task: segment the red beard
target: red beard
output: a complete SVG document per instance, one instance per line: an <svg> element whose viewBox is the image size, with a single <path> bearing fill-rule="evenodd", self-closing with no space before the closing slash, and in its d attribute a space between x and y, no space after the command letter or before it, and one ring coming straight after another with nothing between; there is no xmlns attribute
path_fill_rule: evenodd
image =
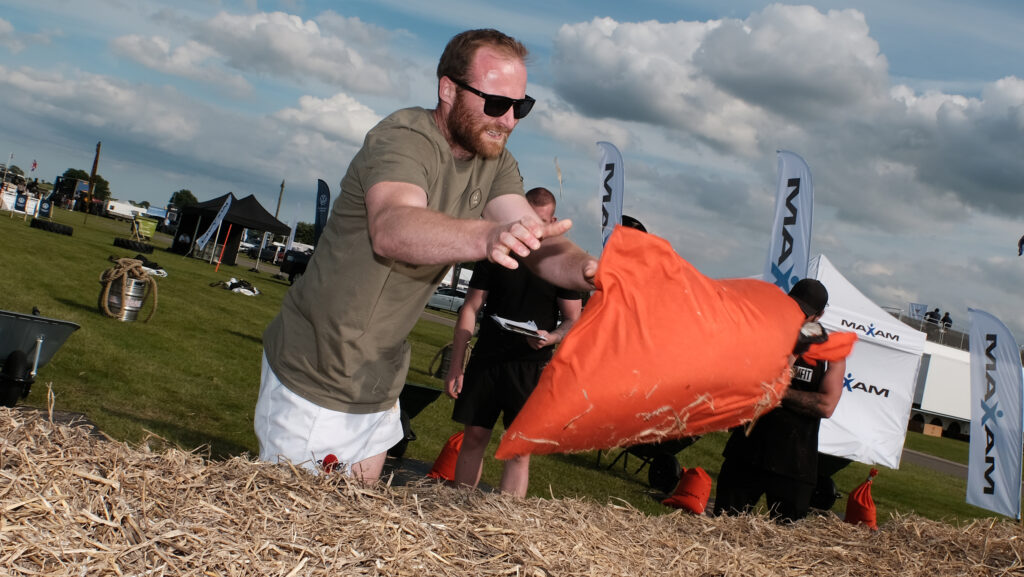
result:
<svg viewBox="0 0 1024 577"><path fill-rule="evenodd" d="M461 96L457 96L448 119L447 126L449 134L456 145L477 156L487 159L492 159L498 157L504 149L510 132L496 123L480 122L470 107L465 105ZM500 140L495 140L487 135L487 132L496 132L505 136Z"/></svg>

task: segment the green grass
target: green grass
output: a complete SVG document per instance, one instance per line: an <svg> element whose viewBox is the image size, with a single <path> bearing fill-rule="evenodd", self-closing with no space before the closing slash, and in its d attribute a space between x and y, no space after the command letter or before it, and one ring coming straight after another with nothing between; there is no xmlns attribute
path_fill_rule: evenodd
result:
<svg viewBox="0 0 1024 577"><path fill-rule="evenodd" d="M52 383L58 409L85 413L106 433L120 440L139 441L151 432L189 449L207 444L212 455L219 457L255 451L256 444L251 425L252 411L258 389L262 330L276 313L288 283L272 279L270 273L252 274L242 266L222 266L219 272L206 262L158 250L147 257L163 266L170 276L157 280L158 290L140 312L140 322L123 322L103 316L99 310L100 274L112 266L107 257L130 257L136 254L113 246L115 236L128 236L128 224L98 217L56 210L56 220L75 227L71 238L31 228L24 221L0 213L0 238L6 251L0 308L26 313L37 306L44 316L75 322L82 326L40 372L27 404L45 406L46 384ZM208 285L232 277L250 279L264 294L250 298ZM150 322L141 322L155 301L157 311ZM157 237L154 245L169 244L169 239Z"/></svg>
<svg viewBox="0 0 1024 577"><path fill-rule="evenodd" d="M905 447L909 449L943 458L950 461L965 465L968 464L969 446L967 442L926 435L908 430Z"/></svg>
<svg viewBox="0 0 1024 577"><path fill-rule="evenodd" d="M52 384L56 409L84 413L111 437L136 444L152 433L189 451L201 447L216 459L257 451L251 419L258 391L262 331L277 312L288 283L273 278L269 266L259 275L248 271L249 264L222 267L218 273L206 262L160 250L171 241L159 233L153 243L159 248L147 257L166 268L170 276L158 279L157 310L151 322L121 322L101 315L98 304L100 274L111 266L108 256L129 257L135 254L113 246L113 238L128 235L128 224L56 209L55 220L75 227L72 238L31 228L19 217L0 212L0 246L4 246L0 283L0 309L26 313L38 306L44 316L75 322L82 326L40 372L26 405L45 407L47 384ZM532 459L530 496L581 497L603 503L625 501L642 511L658 515L671 510L659 504L660 496L647 484L647 468L637 473L637 457L607 469L618 450L605 451L598 468L596 452L537 456ZM905 463L898 472L884 469L875 481L873 493L882 520L897 511L951 522L993 515L964 503L965 482ZM443 395L412 420L418 439L410 444L405 456L432 462L449 436L461 427L451 420L452 400ZM451 340L451 326L420 320L410 338L413 348L409 381L441 389L442 382L428 373L428 367L439 348ZM718 473L726 433L709 434L677 455L683 467L701 466L714 478ZM910 433L907 446L959 462L966 462L966 443ZM834 476L837 486L845 495L866 478L869 467L854 463ZM233 277L250 281L263 293L251 298L209 285ZM485 484L498 486L502 464L488 457L482 479ZM488 454L493 455L501 430L496 431ZM834 510L841 513L846 500L841 500ZM148 313L151 297L139 318Z"/></svg>

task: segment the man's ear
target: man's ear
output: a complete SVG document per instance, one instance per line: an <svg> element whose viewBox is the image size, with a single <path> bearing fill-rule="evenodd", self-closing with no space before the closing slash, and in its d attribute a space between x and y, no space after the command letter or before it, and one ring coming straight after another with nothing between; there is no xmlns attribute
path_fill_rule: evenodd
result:
<svg viewBox="0 0 1024 577"><path fill-rule="evenodd" d="M456 92L456 85L446 76L444 76L439 79L438 90L438 97L439 101L449 105L449 106L453 105Z"/></svg>

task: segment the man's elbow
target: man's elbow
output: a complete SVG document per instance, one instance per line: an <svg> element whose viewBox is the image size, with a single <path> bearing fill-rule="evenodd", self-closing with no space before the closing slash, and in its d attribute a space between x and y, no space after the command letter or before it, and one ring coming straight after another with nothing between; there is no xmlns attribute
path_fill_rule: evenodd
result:
<svg viewBox="0 0 1024 577"><path fill-rule="evenodd" d="M396 234L389 234L386 228L379 225L375 226L371 223L368 232L371 249L375 255L384 259L402 261L401 247Z"/></svg>
<svg viewBox="0 0 1024 577"><path fill-rule="evenodd" d="M458 317L460 325L467 325L471 322L475 324L475 322L477 315L477 309L465 304L458 309Z"/></svg>
<svg viewBox="0 0 1024 577"><path fill-rule="evenodd" d="M824 404L820 407L821 409L822 418L827 419L833 415L838 404L838 402L829 402Z"/></svg>

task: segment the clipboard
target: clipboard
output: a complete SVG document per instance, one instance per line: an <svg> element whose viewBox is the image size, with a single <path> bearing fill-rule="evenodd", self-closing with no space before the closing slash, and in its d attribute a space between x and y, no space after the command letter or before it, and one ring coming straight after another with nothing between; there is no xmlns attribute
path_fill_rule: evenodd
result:
<svg viewBox="0 0 1024 577"><path fill-rule="evenodd" d="M534 321L528 321L522 322L518 321L514 321L492 314L491 317L501 328L507 331L538 339L544 340L537 331L537 327Z"/></svg>

